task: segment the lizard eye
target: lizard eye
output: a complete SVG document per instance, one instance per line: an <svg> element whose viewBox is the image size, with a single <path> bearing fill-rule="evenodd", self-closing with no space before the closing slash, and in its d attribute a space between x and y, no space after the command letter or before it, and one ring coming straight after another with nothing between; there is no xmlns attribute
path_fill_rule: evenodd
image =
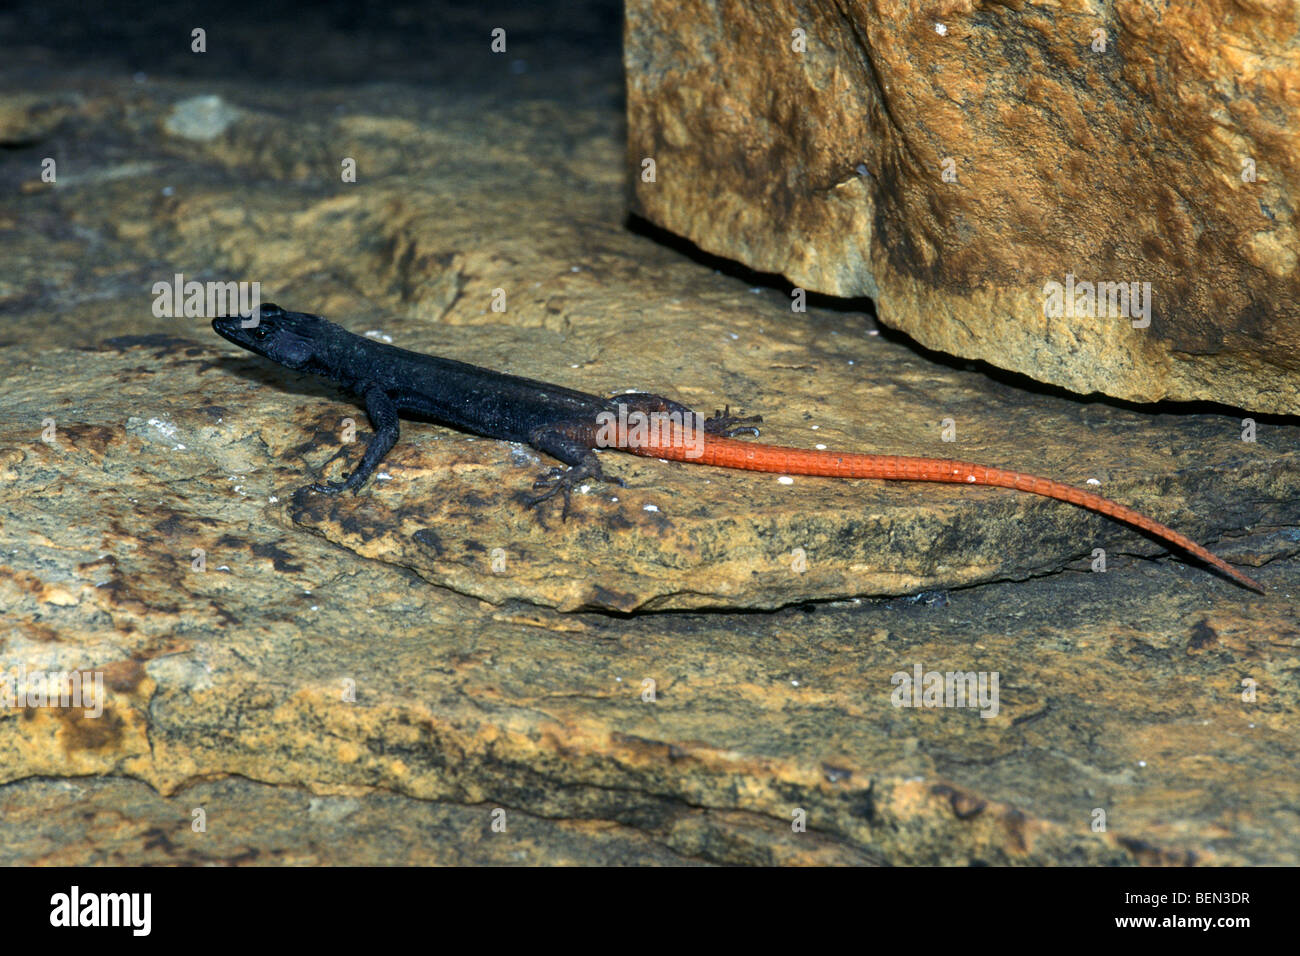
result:
<svg viewBox="0 0 1300 956"><path fill-rule="evenodd" d="M268 303L260 305L258 309L258 323L250 329L252 336L259 340L266 337L272 330L272 324L267 320L274 320L283 316L283 310L275 304Z"/></svg>

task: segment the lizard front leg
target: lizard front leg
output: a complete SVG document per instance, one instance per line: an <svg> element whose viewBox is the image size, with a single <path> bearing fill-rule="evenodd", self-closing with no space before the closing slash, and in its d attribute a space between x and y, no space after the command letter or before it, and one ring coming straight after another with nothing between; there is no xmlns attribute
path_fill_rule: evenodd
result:
<svg viewBox="0 0 1300 956"><path fill-rule="evenodd" d="M399 438L399 419L397 406L382 388L371 387L365 391L366 412L376 432L367 446L358 466L344 482L328 482L309 485L310 490L325 494L337 494L350 489L355 494L371 475Z"/></svg>

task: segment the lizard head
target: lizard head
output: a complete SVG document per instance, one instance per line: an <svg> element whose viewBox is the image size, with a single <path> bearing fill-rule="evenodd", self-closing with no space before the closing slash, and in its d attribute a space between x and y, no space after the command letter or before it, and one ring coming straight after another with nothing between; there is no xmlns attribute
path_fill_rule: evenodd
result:
<svg viewBox="0 0 1300 956"><path fill-rule="evenodd" d="M306 369L315 353L315 343L320 341L320 334L328 323L323 318L311 314L286 311L271 303L265 303L249 314L242 316L225 316L214 318L211 323L214 331L226 339L246 349L292 369Z"/></svg>

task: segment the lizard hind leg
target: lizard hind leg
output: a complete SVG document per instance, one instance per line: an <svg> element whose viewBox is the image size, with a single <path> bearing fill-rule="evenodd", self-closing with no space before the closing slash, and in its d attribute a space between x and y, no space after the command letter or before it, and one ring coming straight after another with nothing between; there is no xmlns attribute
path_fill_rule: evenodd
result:
<svg viewBox="0 0 1300 956"><path fill-rule="evenodd" d="M716 410L712 417L707 418L682 404L656 394L635 392L612 395L609 400L626 406L631 410L647 413L666 413L679 415L683 424L701 423L705 434L729 438L744 434L759 438L760 433L756 425L762 423L762 417L757 415L743 418L730 415L729 405L723 410Z"/></svg>
<svg viewBox="0 0 1300 956"><path fill-rule="evenodd" d="M755 438L759 437L760 432L756 425L762 423L762 417L758 415L743 418L730 415L729 404L722 410L716 410L713 416L705 420L704 427L706 434L730 438L746 433Z"/></svg>
<svg viewBox="0 0 1300 956"><path fill-rule="evenodd" d="M535 479L533 489L542 492L524 500L527 507L535 507L559 494L563 496L562 521L567 519L570 508L572 490L585 481L604 481L624 486L621 478L606 476L594 451L576 433L582 430L551 427L537 430L530 436L529 444L536 449L552 456L569 465L567 469L554 468Z"/></svg>
<svg viewBox="0 0 1300 956"><path fill-rule="evenodd" d="M586 480L607 481L623 487L624 483L621 478L605 476L594 453L589 451L581 462L566 469L554 468L538 477L532 487L542 493L526 498L525 505L530 508L535 507L559 494L563 496L562 521L566 521L570 510L572 490Z"/></svg>

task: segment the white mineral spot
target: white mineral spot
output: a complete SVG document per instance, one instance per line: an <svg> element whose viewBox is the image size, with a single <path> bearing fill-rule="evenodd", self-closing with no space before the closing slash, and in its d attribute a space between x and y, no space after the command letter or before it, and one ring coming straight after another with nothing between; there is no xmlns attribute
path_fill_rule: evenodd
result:
<svg viewBox="0 0 1300 956"><path fill-rule="evenodd" d="M242 111L226 103L219 95L202 95L185 99L175 104L164 124L165 130L173 136L196 141L211 141L223 134L242 115Z"/></svg>
<svg viewBox="0 0 1300 956"><path fill-rule="evenodd" d="M164 420L156 418L151 418L146 423L166 437L171 438L175 436L177 431L176 426Z"/></svg>

